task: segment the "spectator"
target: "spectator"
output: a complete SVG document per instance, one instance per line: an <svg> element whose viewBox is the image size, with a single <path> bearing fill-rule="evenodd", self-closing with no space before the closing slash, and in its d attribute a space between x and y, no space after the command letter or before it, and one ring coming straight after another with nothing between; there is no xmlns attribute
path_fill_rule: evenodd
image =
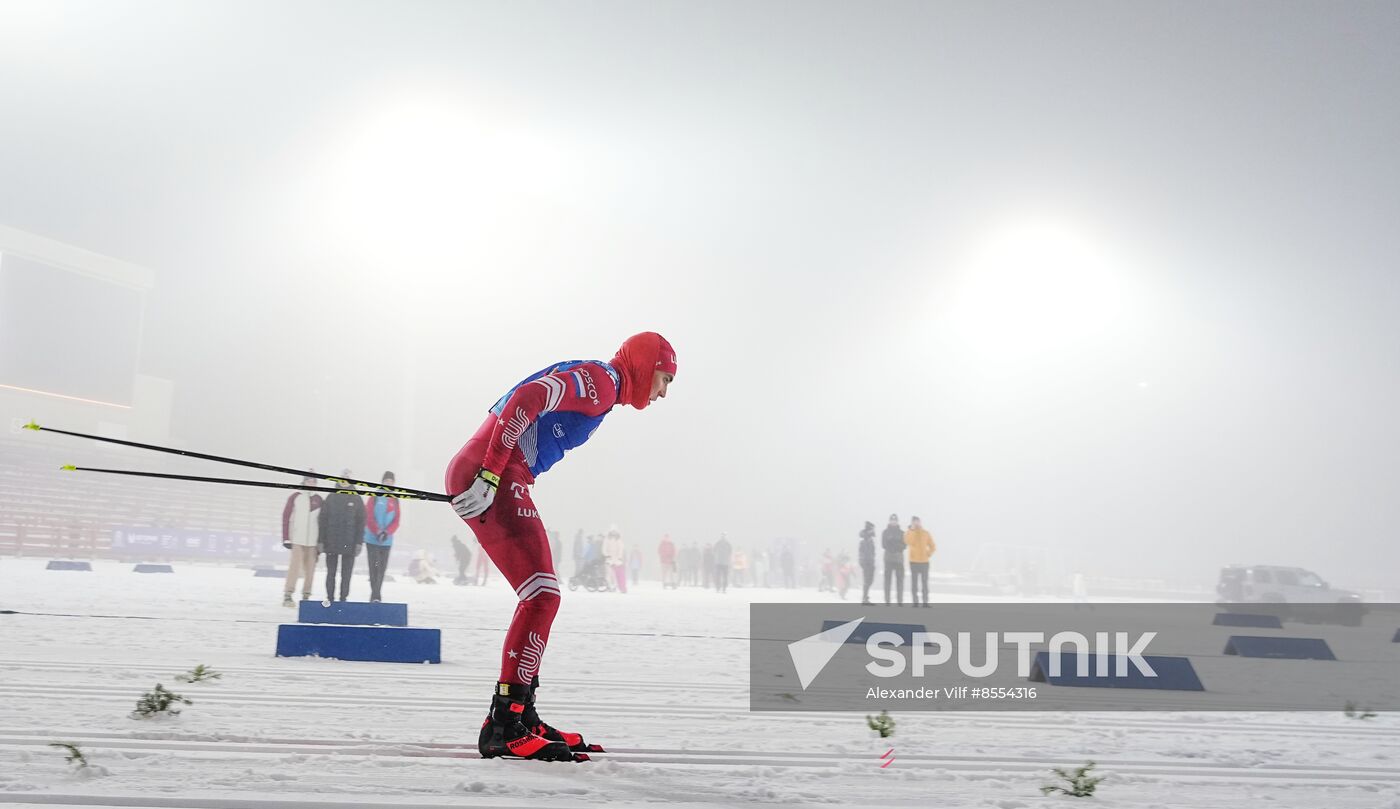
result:
<svg viewBox="0 0 1400 809"><path fill-rule="evenodd" d="M580 528L576 533L573 541L572 550L572 557L574 565L574 575L579 576L584 561L585 541L583 529Z"/></svg>
<svg viewBox="0 0 1400 809"><path fill-rule="evenodd" d="M821 577L818 584L818 592L834 591L835 564L830 548L824 550L821 562Z"/></svg>
<svg viewBox="0 0 1400 809"><path fill-rule="evenodd" d="M551 560L561 560L557 564L562 568L562 542L560 532L556 531L548 531L547 534L549 541L551 556Z"/></svg>
<svg viewBox="0 0 1400 809"><path fill-rule="evenodd" d="M863 577L863 597L862 604L870 605L869 591L873 583L875 564L874 524L868 520L859 534L861 540L858 550L858 558Z"/></svg>
<svg viewBox="0 0 1400 809"><path fill-rule="evenodd" d="M909 552L911 603L916 606L929 607L928 580L931 555L935 552L935 545L929 532L923 528L919 518L914 516L905 535L904 540Z"/></svg>
<svg viewBox="0 0 1400 809"><path fill-rule="evenodd" d="M625 594L627 590L624 544L619 532L614 524L610 530L603 544L603 554L615 580L618 591Z"/></svg>
<svg viewBox="0 0 1400 809"><path fill-rule="evenodd" d="M767 549L761 549L753 554L753 570L754 586L765 588L769 586L768 572L769 572L769 557Z"/></svg>
<svg viewBox="0 0 1400 809"><path fill-rule="evenodd" d="M438 572L428 557L426 550L418 550L413 558L409 563L406 573L419 584L436 584Z"/></svg>
<svg viewBox="0 0 1400 809"><path fill-rule="evenodd" d="M451 539L455 560L457 565L458 573L453 583L457 585L465 585L475 583L468 578L466 572L471 562L472 552L469 547L454 535Z"/></svg>
<svg viewBox="0 0 1400 809"><path fill-rule="evenodd" d="M722 533L720 538L713 547L712 556L714 568L714 579L716 592L721 593L727 592L729 574L732 561L732 546L726 535Z"/></svg>
<svg viewBox="0 0 1400 809"><path fill-rule="evenodd" d="M891 514L889 522L882 533L881 540L884 551L884 589L885 603L890 604L890 586L892 575L896 584L896 603L903 605L902 597L904 578L904 533L899 524L897 514Z"/></svg>
<svg viewBox="0 0 1400 809"><path fill-rule="evenodd" d="M664 535L658 548L658 556L661 569L663 588L676 589L679 585L679 574L676 563L677 550L669 535Z"/></svg>
<svg viewBox="0 0 1400 809"><path fill-rule="evenodd" d="M685 549L682 566L683 582L689 586L699 586L700 582L699 568L700 564L700 550L697 542L693 542Z"/></svg>
<svg viewBox="0 0 1400 809"><path fill-rule="evenodd" d="M714 546L710 543L706 543L702 551L701 560L701 574L703 578L703 585L706 589L710 588L714 577L715 563Z"/></svg>
<svg viewBox="0 0 1400 809"><path fill-rule="evenodd" d="M639 583L640 574L643 560L641 551L639 547L633 546L628 552L628 568L632 587Z"/></svg>
<svg viewBox="0 0 1400 809"><path fill-rule="evenodd" d="M312 492L293 492L285 503L282 518L282 545L290 551L287 576L285 580L283 607L294 607L292 598L298 579L302 579L302 600L309 600L318 557L318 544L319 526L317 513L323 502L320 495ZM314 486L318 482L312 476L302 479L303 486Z"/></svg>
<svg viewBox="0 0 1400 809"><path fill-rule="evenodd" d="M783 547L780 558L780 565L782 570L783 582L783 586L787 589L792 589L796 588L795 559L790 543Z"/></svg>
<svg viewBox="0 0 1400 809"><path fill-rule="evenodd" d="M327 602L336 600L336 574L341 571L339 601L347 601L355 559L364 543L364 534L366 521L364 504L360 496L352 491L338 491L325 498L318 514L320 547L326 556L327 576L326 580ZM341 472L343 478L349 478L351 474L348 469Z"/></svg>
<svg viewBox="0 0 1400 809"><path fill-rule="evenodd" d="M849 585L852 572L849 555L845 552L841 552L836 559L836 585L839 596L842 600L845 600Z"/></svg>
<svg viewBox="0 0 1400 809"><path fill-rule="evenodd" d="M487 582L491 565L488 555L481 550L479 541L473 533L473 541L477 548L475 555L477 560L474 576L475 583L479 586L485 586Z"/></svg>
<svg viewBox="0 0 1400 809"><path fill-rule="evenodd" d="M369 568L370 600L373 604L381 602L381 591L394 538L400 522L400 503L395 497L372 497L366 508L364 540ZM395 484L394 472L387 471L382 476L381 483L387 485Z"/></svg>
<svg viewBox="0 0 1400 809"><path fill-rule="evenodd" d="M734 548L732 555L733 581L736 587L741 587L746 586L748 567L748 560L746 555L741 548Z"/></svg>

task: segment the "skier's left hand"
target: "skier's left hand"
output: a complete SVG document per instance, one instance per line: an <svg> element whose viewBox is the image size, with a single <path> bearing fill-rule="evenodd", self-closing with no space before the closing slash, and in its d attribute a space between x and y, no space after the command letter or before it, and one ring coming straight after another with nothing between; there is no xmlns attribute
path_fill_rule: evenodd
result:
<svg viewBox="0 0 1400 809"><path fill-rule="evenodd" d="M471 486L452 500L454 511L464 520L473 518L483 514L492 503L501 478L485 469L481 469L478 473Z"/></svg>

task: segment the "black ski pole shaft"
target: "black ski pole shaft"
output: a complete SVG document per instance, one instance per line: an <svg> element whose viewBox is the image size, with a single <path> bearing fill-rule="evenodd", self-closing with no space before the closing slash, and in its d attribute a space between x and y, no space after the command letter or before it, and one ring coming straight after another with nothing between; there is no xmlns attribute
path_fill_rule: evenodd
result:
<svg viewBox="0 0 1400 809"><path fill-rule="evenodd" d="M326 480L349 483L386 491L419 495L421 499L436 500L451 500L442 494L352 479L341 478L330 475L267 464L130 441L45 427L32 421L22 427L25 429L48 432L120 445L258 469Z"/></svg>
<svg viewBox="0 0 1400 809"><path fill-rule="evenodd" d="M408 500L434 500L446 502L451 500L446 495L392 490L370 491L310 486L298 484L257 481L126 470L103 469L64 465L60 470L67 471L79 471L163 479L213 483L329 493L346 492L369 497L389 497Z"/></svg>

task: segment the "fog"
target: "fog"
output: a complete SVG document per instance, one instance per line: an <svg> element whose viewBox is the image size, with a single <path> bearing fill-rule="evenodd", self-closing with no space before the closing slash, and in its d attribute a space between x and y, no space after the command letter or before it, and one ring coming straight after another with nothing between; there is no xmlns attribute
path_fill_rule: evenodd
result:
<svg viewBox="0 0 1400 809"><path fill-rule="evenodd" d="M609 358L628 334L656 329L676 346L680 368L668 398L641 412L618 407L591 441L540 478L534 494L547 525L567 536L616 523L630 541L711 541L723 531L742 546L780 536L853 551L862 522L920 515L940 547L934 567L968 568L988 546L1024 545L1097 575L1170 576L1209 584L1227 562L1308 566L1342 587L1397 587L1400 246L1400 5L1393 3L686 3L12 2L0 2L0 223L151 269L137 370L173 384L168 442L201 451L373 477L392 468L400 485L440 491L447 462L509 386L554 360ZM407 503L401 531L442 540L463 528L444 504ZM44 397L6 406L43 419Z"/></svg>

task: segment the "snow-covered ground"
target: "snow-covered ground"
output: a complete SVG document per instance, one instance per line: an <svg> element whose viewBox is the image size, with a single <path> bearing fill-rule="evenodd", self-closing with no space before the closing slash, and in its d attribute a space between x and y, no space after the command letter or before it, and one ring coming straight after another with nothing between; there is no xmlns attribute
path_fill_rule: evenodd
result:
<svg viewBox="0 0 1400 809"><path fill-rule="evenodd" d="M665 591L648 582L627 595L567 593L545 661L540 707L548 722L583 733L611 750L582 765L480 760L474 741L494 679L503 627L513 608L513 594L497 576L487 588L389 583L385 598L410 603L410 623L443 629L442 665L404 665L274 657L276 626L296 616L280 605L281 581L237 568L177 563L175 575L137 575L129 565L98 560L92 573L45 571L43 559L0 559L0 616L0 803L54 806L236 807L246 809L341 806L551 807L602 804L731 805L754 802L874 806L1027 807L1080 803L1039 795L1053 767L1096 761L1107 778L1090 804L1103 807L1400 807L1400 725L1391 714L1364 721L1328 714L900 714L892 744L878 740L858 714L750 714L746 708L748 600L794 601L786 591L736 589L724 597L704 590ZM138 697L159 682L194 700L180 716L137 721L128 716ZM202 663L225 674L215 683L182 685L174 677ZM50 742L76 743L92 766L76 770ZM893 746L895 763L881 770L880 756ZM358 576L352 597L365 595L368 584Z"/></svg>

